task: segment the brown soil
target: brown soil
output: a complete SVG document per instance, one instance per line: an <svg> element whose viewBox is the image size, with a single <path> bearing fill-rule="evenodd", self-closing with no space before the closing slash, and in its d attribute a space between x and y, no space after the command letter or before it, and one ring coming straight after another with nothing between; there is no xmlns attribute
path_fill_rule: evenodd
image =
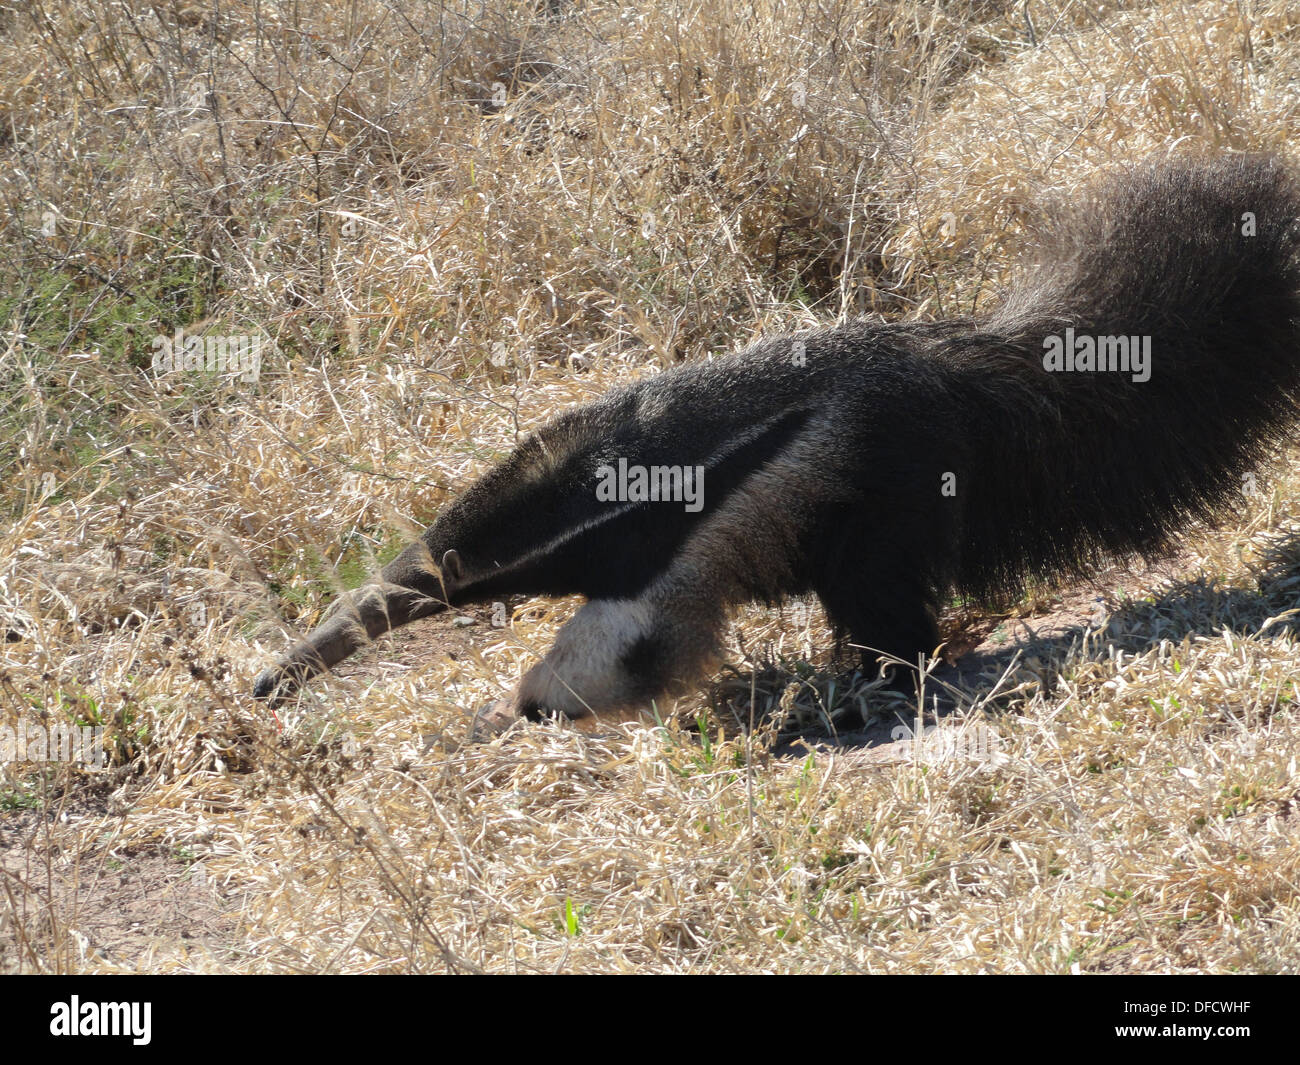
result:
<svg viewBox="0 0 1300 1065"><path fill-rule="evenodd" d="M106 802L83 789L52 803L52 817L30 808L0 815L0 973L77 971L95 962L128 971L159 972L178 964L190 968L223 968L237 963L237 953L228 946L236 938L242 899L226 895L205 874L201 864L190 863L183 848L122 848L114 846L113 833L104 831Z"/></svg>

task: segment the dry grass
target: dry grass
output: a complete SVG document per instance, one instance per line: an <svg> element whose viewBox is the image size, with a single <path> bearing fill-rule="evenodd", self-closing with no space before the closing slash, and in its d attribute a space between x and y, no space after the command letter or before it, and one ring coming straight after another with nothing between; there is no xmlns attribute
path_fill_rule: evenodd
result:
<svg viewBox="0 0 1300 1065"><path fill-rule="evenodd" d="M1030 4L996 3L547 2L165 3L0 3L0 319L0 470L8 519L0 532L0 722L77 720L106 727L107 768L0 764L0 969L55 971L1295 971L1300 969L1296 573L1296 455L1227 530L1197 533L1173 571L1200 584L1107 574L1107 620L1056 603L1065 632L965 677L944 727L996 746L996 757L909 757L896 747L796 750L777 733L870 697L888 734L893 707L859 678L839 675L817 612L746 610L737 620L731 670L662 721L520 728L489 744L466 743L471 713L542 653L573 603L517 603L510 626L428 630L436 655L386 641L275 718L247 695L252 674L341 587L363 579L527 428L623 379L827 317L867 311L912 318L964 311L995 297L1037 195L1070 190L1093 171L1188 138L1230 149L1285 145L1297 135L1300 3ZM154 337L256 335L273 344L259 376L148 373ZM121 887L134 868L210 900L211 921L187 932ZM89 918L114 891L141 934L120 943ZM1046 589L1022 609L1032 628L1054 600Z"/></svg>

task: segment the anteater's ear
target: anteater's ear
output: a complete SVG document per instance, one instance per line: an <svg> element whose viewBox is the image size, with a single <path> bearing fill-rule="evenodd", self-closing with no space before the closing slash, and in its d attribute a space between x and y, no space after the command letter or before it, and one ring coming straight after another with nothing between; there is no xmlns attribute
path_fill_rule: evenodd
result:
<svg viewBox="0 0 1300 1065"><path fill-rule="evenodd" d="M449 577L454 580L460 580L463 575L463 568L459 553L452 549L445 552L442 558L441 567L444 578Z"/></svg>

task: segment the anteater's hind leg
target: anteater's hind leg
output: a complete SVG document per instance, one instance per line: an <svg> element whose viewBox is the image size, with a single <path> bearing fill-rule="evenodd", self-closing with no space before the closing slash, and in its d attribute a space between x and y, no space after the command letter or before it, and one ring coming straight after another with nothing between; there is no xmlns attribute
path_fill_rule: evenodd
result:
<svg viewBox="0 0 1300 1065"><path fill-rule="evenodd" d="M933 654L941 639L937 622L940 580L935 580L932 547L925 536L883 538L864 531L845 529L832 539L820 563L814 587L835 629L847 638L861 656L863 668L871 678L885 671L893 688L915 693L920 656Z"/></svg>
<svg viewBox="0 0 1300 1065"><path fill-rule="evenodd" d="M817 590L834 628L847 636L854 649L859 651L865 671L874 678L883 669L889 673L892 685L908 691L913 687L920 656L932 654L939 643L939 631L932 609L917 596L917 589L911 588L883 591L881 582L873 581L869 586L846 584ZM879 594L881 599L867 598Z"/></svg>

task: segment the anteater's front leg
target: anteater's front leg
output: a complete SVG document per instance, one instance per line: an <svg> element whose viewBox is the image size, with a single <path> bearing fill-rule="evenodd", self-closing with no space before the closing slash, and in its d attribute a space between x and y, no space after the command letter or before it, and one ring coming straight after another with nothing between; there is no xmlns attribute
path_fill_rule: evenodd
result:
<svg viewBox="0 0 1300 1065"><path fill-rule="evenodd" d="M722 605L695 594L678 594L666 582L637 599L596 599L585 604L561 630L546 657L523 676L506 705L497 709L497 723L513 714L533 720L558 714L578 719L594 712L650 707L655 699L693 684L716 657L724 614Z"/></svg>

